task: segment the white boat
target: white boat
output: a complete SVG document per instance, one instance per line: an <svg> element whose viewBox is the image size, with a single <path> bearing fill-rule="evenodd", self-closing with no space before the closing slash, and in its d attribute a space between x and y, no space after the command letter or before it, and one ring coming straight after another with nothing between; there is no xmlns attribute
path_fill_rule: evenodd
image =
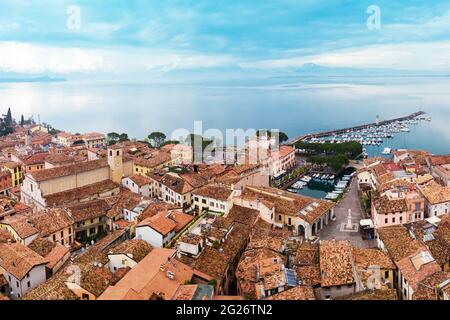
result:
<svg viewBox="0 0 450 320"><path fill-rule="evenodd" d="M303 181L307 183L310 182L312 178L308 176L305 176L299 180Z"/></svg>
<svg viewBox="0 0 450 320"><path fill-rule="evenodd" d="M388 148L384 148L383 152L381 153L385 155L391 154L392 150L392 149L387 147Z"/></svg>

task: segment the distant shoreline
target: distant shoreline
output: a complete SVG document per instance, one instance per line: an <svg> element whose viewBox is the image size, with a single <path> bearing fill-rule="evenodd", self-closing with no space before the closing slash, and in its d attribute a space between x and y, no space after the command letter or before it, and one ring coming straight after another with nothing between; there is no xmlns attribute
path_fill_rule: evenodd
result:
<svg viewBox="0 0 450 320"><path fill-rule="evenodd" d="M41 77L35 77L33 78L0 78L0 83L37 83L56 82L64 82L68 81L64 78Z"/></svg>

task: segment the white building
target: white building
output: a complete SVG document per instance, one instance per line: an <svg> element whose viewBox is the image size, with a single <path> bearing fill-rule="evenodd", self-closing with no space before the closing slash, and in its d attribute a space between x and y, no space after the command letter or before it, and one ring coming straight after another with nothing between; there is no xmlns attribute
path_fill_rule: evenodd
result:
<svg viewBox="0 0 450 320"><path fill-rule="evenodd" d="M231 209L233 205L233 195L236 193L229 187L221 185L207 185L193 192L193 200L194 208L198 211L202 211L207 210L211 212L215 212L227 215Z"/></svg>
<svg viewBox="0 0 450 320"><path fill-rule="evenodd" d="M192 221L193 217L178 211L174 211L170 212L162 212L154 216L148 218L139 223L136 227L136 238L141 239L145 241L154 247L162 248L169 244L170 242L177 233L182 230Z"/></svg>
<svg viewBox="0 0 450 320"><path fill-rule="evenodd" d="M146 197L150 197L152 196L151 191L151 181L150 179L140 175L134 175L132 176L123 178L121 183L123 187L127 188L128 189L132 192Z"/></svg>
<svg viewBox="0 0 450 320"><path fill-rule="evenodd" d="M450 187L448 186L444 187L433 181L420 188L420 191L424 197L425 201L427 217L439 216L450 213Z"/></svg>
<svg viewBox="0 0 450 320"><path fill-rule="evenodd" d="M120 269L125 268L132 268L138 264L153 248L146 242L142 240L138 239L130 239L132 240L127 240L116 246L111 249L108 254L109 263L108 265L111 272L115 272Z"/></svg>
<svg viewBox="0 0 450 320"><path fill-rule="evenodd" d="M13 299L18 299L24 296L29 291L46 281L46 267L47 261L29 248L19 243L14 243L12 244L0 244L0 274L2 274L8 283L8 295Z"/></svg>

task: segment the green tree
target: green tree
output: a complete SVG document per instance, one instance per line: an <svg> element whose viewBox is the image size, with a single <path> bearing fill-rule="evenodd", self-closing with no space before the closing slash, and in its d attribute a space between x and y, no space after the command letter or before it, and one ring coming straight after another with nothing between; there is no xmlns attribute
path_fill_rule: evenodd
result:
<svg viewBox="0 0 450 320"><path fill-rule="evenodd" d="M119 135L119 142L129 141L130 140L128 136L128 134L124 133L123 133Z"/></svg>
<svg viewBox="0 0 450 320"><path fill-rule="evenodd" d="M119 134L115 132L112 132L107 134L107 141L108 145L112 145L118 142L120 137L120 135Z"/></svg>
<svg viewBox="0 0 450 320"><path fill-rule="evenodd" d="M11 109L9 107L7 113L5 120L5 122L7 126L11 126L11 128L13 124L12 117Z"/></svg>
<svg viewBox="0 0 450 320"><path fill-rule="evenodd" d="M164 142L166 138L166 136L164 133L160 132L153 132L148 135L148 139L152 142L153 146L158 148L161 147Z"/></svg>

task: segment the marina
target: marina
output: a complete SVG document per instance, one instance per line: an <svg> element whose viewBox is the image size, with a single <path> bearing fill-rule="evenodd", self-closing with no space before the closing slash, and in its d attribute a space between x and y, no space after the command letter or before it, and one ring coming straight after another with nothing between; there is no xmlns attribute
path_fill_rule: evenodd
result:
<svg viewBox="0 0 450 320"><path fill-rule="evenodd" d="M354 172L345 174L339 177L334 176L336 175L322 173L318 172L310 172L309 174L304 176L299 180L290 186L287 190L292 193L296 193L308 196L312 196L326 199L330 200L334 200L338 198L345 190L348 186L351 180L355 173Z"/></svg>
<svg viewBox="0 0 450 320"><path fill-rule="evenodd" d="M317 143L323 144L326 143L341 143L355 141L360 143L364 146L380 146L385 141L393 138L395 134L403 133L407 133L411 131L411 127L420 123L420 121L431 121L431 119L424 111L419 111L408 116L387 120L381 121L377 115L375 123L373 123L362 125L331 131L322 132L314 134L309 134L298 137L288 142L288 144L294 145L298 142ZM386 154L390 153L389 148L385 148Z"/></svg>

